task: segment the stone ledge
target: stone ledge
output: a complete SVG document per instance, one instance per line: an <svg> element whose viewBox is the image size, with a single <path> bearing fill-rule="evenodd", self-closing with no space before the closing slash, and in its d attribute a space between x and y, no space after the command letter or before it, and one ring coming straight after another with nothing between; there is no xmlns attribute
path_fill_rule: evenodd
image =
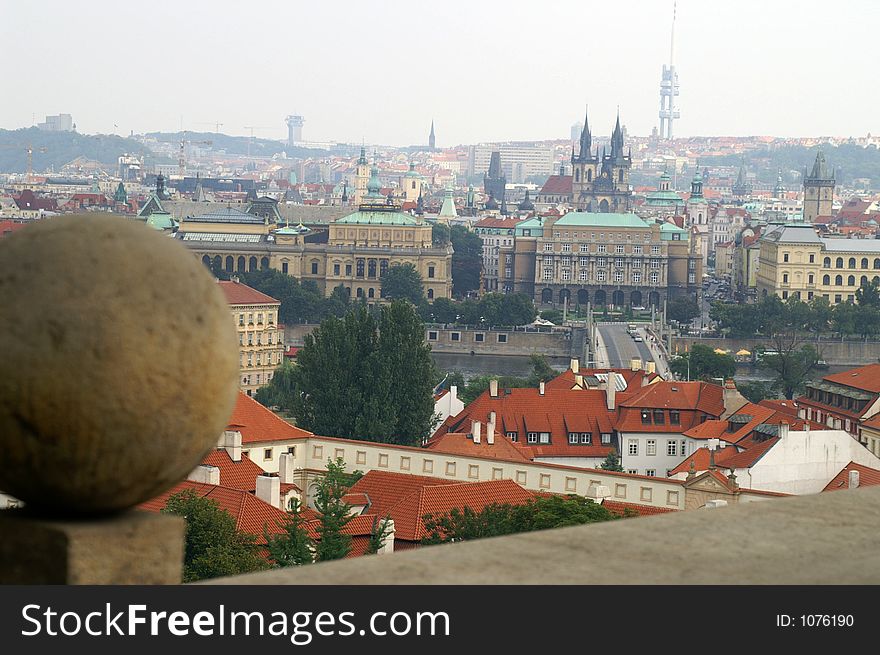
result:
<svg viewBox="0 0 880 655"><path fill-rule="evenodd" d="M762 501L714 509L705 509L431 547L382 557L368 557L217 579L207 584L675 584L880 584L880 549L876 546L880 524L880 487Z"/></svg>
<svg viewBox="0 0 880 655"><path fill-rule="evenodd" d="M180 584L182 571L185 524L183 518L132 510L107 518L79 520L58 520L29 516L25 510L5 510L0 512L0 584Z"/></svg>

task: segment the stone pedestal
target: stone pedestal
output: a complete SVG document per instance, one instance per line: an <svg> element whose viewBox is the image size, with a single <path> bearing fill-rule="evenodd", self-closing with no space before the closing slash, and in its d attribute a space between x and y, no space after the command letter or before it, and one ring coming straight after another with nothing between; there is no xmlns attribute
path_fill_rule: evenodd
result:
<svg viewBox="0 0 880 655"><path fill-rule="evenodd" d="M185 524L183 518L132 510L114 516L77 520L56 520L28 515L25 510L0 510L0 584L180 584L182 575Z"/></svg>

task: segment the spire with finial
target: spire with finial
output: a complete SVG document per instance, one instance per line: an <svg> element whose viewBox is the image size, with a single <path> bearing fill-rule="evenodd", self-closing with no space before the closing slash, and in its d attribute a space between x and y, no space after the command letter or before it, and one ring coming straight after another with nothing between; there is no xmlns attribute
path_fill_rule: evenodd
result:
<svg viewBox="0 0 880 655"><path fill-rule="evenodd" d="M420 189L419 196L418 195L416 206L415 213L421 217L424 213L424 200L421 187Z"/></svg>
<svg viewBox="0 0 880 655"><path fill-rule="evenodd" d="M432 118L430 134L429 137L429 148L434 149L436 141L435 142L435 137L434 122Z"/></svg>
<svg viewBox="0 0 880 655"><path fill-rule="evenodd" d="M580 139L578 161L582 163L589 160L591 153L591 134L588 122L588 105L585 112L584 126L582 130Z"/></svg>

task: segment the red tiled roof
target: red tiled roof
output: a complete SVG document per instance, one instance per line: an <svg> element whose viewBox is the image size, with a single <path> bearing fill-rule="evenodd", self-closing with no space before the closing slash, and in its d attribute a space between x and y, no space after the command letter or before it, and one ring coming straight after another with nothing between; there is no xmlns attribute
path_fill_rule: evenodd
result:
<svg viewBox="0 0 880 655"><path fill-rule="evenodd" d="M425 448L441 453L453 455L476 456L484 457L507 461L531 462L531 457L527 456L528 450L520 447L501 434L496 431L494 438L494 444L488 444L485 433L485 426L482 426L481 443L474 443L467 433L452 432L436 436L429 441Z"/></svg>
<svg viewBox="0 0 880 655"><path fill-rule="evenodd" d="M763 399L758 404L761 406L771 408L778 412L790 415L796 417L797 415L797 403L792 400Z"/></svg>
<svg viewBox="0 0 880 655"><path fill-rule="evenodd" d="M683 433L686 436L697 439L719 438L726 442L738 444L752 433L756 427L762 424L778 425L783 423L790 425L793 429L800 430L808 423L812 429L824 429L823 425L813 422L798 418L796 414L792 415L787 407L782 411L777 411L774 407L766 406L762 404L747 403L736 411L736 415L752 417L747 423L741 424L732 432L727 432L730 425L729 417L724 420L709 420L690 429Z"/></svg>
<svg viewBox="0 0 880 655"><path fill-rule="evenodd" d="M875 469L853 462L849 462L826 486L822 491L832 491L849 488L849 471L858 471L859 475L859 486L873 486L880 485L880 470Z"/></svg>
<svg viewBox="0 0 880 655"><path fill-rule="evenodd" d="M243 454L240 461L236 462L232 460L225 448L219 448L209 453L201 462L206 465L217 466L220 470L220 482L222 486L249 492L253 492L256 488L256 477L265 472L262 468L251 460L247 454Z"/></svg>
<svg viewBox="0 0 880 655"><path fill-rule="evenodd" d="M20 223L9 220L0 221L0 237L2 237L15 232L23 228L28 224L24 223Z"/></svg>
<svg viewBox="0 0 880 655"><path fill-rule="evenodd" d="M391 508L403 499L424 486L433 486L449 484L460 484L460 482L431 477L371 470L361 477L349 490L350 494L362 493L368 497L370 502L370 512L383 517L388 515Z"/></svg>
<svg viewBox="0 0 880 655"><path fill-rule="evenodd" d="M643 516L663 514L677 511L676 509L657 507L605 499L601 505L618 516L625 516L628 510L634 512L639 516Z"/></svg>
<svg viewBox="0 0 880 655"><path fill-rule="evenodd" d="M473 227L491 228L508 228L513 229L517 224L521 223L525 219L509 217L486 217L475 223L474 223Z"/></svg>
<svg viewBox="0 0 880 655"><path fill-rule="evenodd" d="M243 392L239 391L235 407L227 428L241 432L243 444L259 442L281 441L312 436L314 434L294 426L283 420L268 409Z"/></svg>
<svg viewBox="0 0 880 655"><path fill-rule="evenodd" d="M880 363L873 363L867 365L838 373L824 376L822 380L877 394L880 394Z"/></svg>
<svg viewBox="0 0 880 655"><path fill-rule="evenodd" d="M547 389L545 384L545 394L541 396L538 388L516 388L499 390L498 397L492 398L487 390L468 405L456 416L447 418L435 433L434 440L447 432L469 432L473 419L483 423L481 444L476 445L471 441L459 437L456 443L469 444L467 449L456 450L456 454L477 454L477 450L491 452L485 444L485 426L491 411L496 413L496 453L510 440L501 441L507 432L516 432L518 440L515 445L526 457L606 457L612 450L611 445L601 445L601 434L613 432L616 411L607 409L604 391L597 389ZM575 416L580 427L586 422L592 435L592 444L569 444L566 420L573 421ZM550 432L550 444L527 444L527 432ZM627 392L619 392L617 398L625 397Z"/></svg>
<svg viewBox="0 0 880 655"><path fill-rule="evenodd" d="M627 393L631 393L643 386L643 382L651 383L662 378L656 373L647 373L641 369L634 371L629 368L592 368L588 369L579 368L578 375L585 377L592 376L596 374L606 374L612 370L624 378L627 388ZM576 385L575 373L569 368L545 384L545 389L561 389L570 390Z"/></svg>
<svg viewBox="0 0 880 655"><path fill-rule="evenodd" d="M227 303L231 305L250 305L279 304L281 302L240 282L218 280L218 282L227 299Z"/></svg>
<svg viewBox="0 0 880 655"><path fill-rule="evenodd" d="M619 432L641 432L682 433L697 425L704 415L716 418L724 412L723 391L720 386L701 382L661 381L642 388L623 398L619 401L620 411L616 426ZM680 412L678 424L671 424L668 418L661 424L643 424L641 413L643 409L674 409Z"/></svg>
<svg viewBox="0 0 880 655"><path fill-rule="evenodd" d="M342 498L343 502L349 505L354 506L366 506L370 504L367 494L363 493L348 493Z"/></svg>
<svg viewBox="0 0 880 655"><path fill-rule="evenodd" d="M861 422L861 425L867 427L876 429L880 429L880 413L878 413L873 416Z"/></svg>
<svg viewBox="0 0 880 655"><path fill-rule="evenodd" d="M539 194L554 195L560 195L571 194L573 189L572 182L573 179L571 175L552 175L546 180Z"/></svg>
<svg viewBox="0 0 880 655"><path fill-rule="evenodd" d="M390 513L395 525L395 540L419 541L427 535L423 520L425 514L443 515L455 508L469 507L476 512L491 504L522 504L534 497L533 493L523 488L511 480L494 480L481 482L469 482L445 485L425 486L414 492L390 509Z"/></svg>
<svg viewBox="0 0 880 655"><path fill-rule="evenodd" d="M237 529L257 536L257 543L265 544L264 529L270 534L278 534L282 531L277 525L286 518L286 513L245 491L224 486L212 485L187 481L183 481L164 493L138 506L139 509L159 513L165 506L169 497L178 492L189 489L195 492L198 497L206 497L216 501L220 508L232 515L236 522Z"/></svg>

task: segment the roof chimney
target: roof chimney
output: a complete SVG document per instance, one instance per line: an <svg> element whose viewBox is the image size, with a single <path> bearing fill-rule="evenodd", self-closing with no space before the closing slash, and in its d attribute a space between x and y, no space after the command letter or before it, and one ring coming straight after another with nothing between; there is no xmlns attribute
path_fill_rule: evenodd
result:
<svg viewBox="0 0 880 655"><path fill-rule="evenodd" d="M294 469L294 454L287 452L280 454L279 461L279 477L281 482L286 484L293 483Z"/></svg>
<svg viewBox="0 0 880 655"><path fill-rule="evenodd" d="M606 406L608 410L616 410L616 378L617 374L613 371L609 371L607 375L606 394Z"/></svg>
<svg viewBox="0 0 880 655"><path fill-rule="evenodd" d="M498 397L498 383L497 379L492 379L489 383L489 389L490 397L494 398Z"/></svg>
<svg viewBox="0 0 880 655"><path fill-rule="evenodd" d="M570 369L573 373L577 374L579 371L579 360L576 358L571 358L570 363Z"/></svg>
<svg viewBox="0 0 880 655"><path fill-rule="evenodd" d="M543 396L545 393L545 382L540 380L539 385L539 395Z"/></svg>
<svg viewBox="0 0 880 655"><path fill-rule="evenodd" d="M489 445L494 445L494 439L496 424L496 413L493 411L489 413L489 419L487 423L486 436L486 443Z"/></svg>
<svg viewBox="0 0 880 655"><path fill-rule="evenodd" d="M860 479L859 478L860 474L858 470L850 470L848 473L848 488L853 489L858 488L860 483Z"/></svg>
<svg viewBox="0 0 880 655"><path fill-rule="evenodd" d="M450 401L450 407L451 409L451 404L456 402L457 398L457 385L451 385L449 389Z"/></svg>
<svg viewBox="0 0 880 655"><path fill-rule="evenodd" d="M242 435L240 431L234 430L225 430L223 434L223 446L227 452L231 460L235 462L241 461L242 453Z"/></svg>
<svg viewBox="0 0 880 655"><path fill-rule="evenodd" d="M277 474L271 473L263 473L256 477L256 496L265 502L282 510L280 496L280 479Z"/></svg>
<svg viewBox="0 0 880 655"><path fill-rule="evenodd" d="M780 439L784 439L788 437L790 427L788 423L783 422L778 425L778 436Z"/></svg>
<svg viewBox="0 0 880 655"><path fill-rule="evenodd" d="M639 358L632 358L630 364L630 371L637 371L641 369L642 365L642 360Z"/></svg>
<svg viewBox="0 0 880 655"><path fill-rule="evenodd" d="M576 385L580 388L584 388L584 382L583 375L579 374L575 374L575 381Z"/></svg>
<svg viewBox="0 0 880 655"><path fill-rule="evenodd" d="M189 475L187 479L191 481L205 484L216 485L220 485L220 471L219 467L203 464L201 464L194 469Z"/></svg>
<svg viewBox="0 0 880 655"><path fill-rule="evenodd" d="M481 422L476 420L472 420L471 431L471 435L475 444L479 444L481 441Z"/></svg>
<svg viewBox="0 0 880 655"><path fill-rule="evenodd" d="M652 374L656 372L656 365L654 361L649 361L646 365L646 372L650 374Z"/></svg>

